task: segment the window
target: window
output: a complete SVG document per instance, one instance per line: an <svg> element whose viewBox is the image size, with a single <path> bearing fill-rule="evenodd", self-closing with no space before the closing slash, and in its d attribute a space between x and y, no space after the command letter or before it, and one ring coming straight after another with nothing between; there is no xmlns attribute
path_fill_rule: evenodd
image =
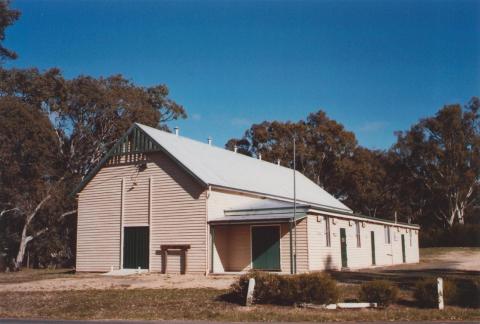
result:
<svg viewBox="0 0 480 324"><path fill-rule="evenodd" d="M390 230L390 226L386 225L384 225L385 237L385 244L389 244L391 243Z"/></svg>
<svg viewBox="0 0 480 324"><path fill-rule="evenodd" d="M409 241L411 247L412 245L412 231L410 228L409 233Z"/></svg>
<svg viewBox="0 0 480 324"><path fill-rule="evenodd" d="M329 247L331 246L330 229L330 219L329 217L325 217L325 230L326 242L326 246Z"/></svg>
<svg viewBox="0 0 480 324"><path fill-rule="evenodd" d="M359 221L355 221L356 231L357 247L361 247L361 242L360 227L360 223Z"/></svg>

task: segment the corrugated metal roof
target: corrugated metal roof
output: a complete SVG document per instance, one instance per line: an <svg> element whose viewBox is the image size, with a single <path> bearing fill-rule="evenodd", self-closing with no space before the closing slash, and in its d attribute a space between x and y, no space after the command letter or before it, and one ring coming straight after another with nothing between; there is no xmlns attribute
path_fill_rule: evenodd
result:
<svg viewBox="0 0 480 324"><path fill-rule="evenodd" d="M187 169L207 185L215 186L262 194L275 197L293 200L293 170L276 164L250 157L211 145L173 134L140 124L138 126ZM296 176L296 189L298 202L321 206L336 210L352 212L349 208L302 174L297 171Z"/></svg>

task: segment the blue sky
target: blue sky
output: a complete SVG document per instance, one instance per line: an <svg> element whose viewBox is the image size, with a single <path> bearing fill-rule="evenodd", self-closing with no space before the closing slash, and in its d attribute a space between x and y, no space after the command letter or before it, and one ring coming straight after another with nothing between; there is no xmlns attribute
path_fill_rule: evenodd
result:
<svg viewBox="0 0 480 324"><path fill-rule="evenodd" d="M229 138L240 137L251 124L267 120L299 120L320 109L356 133L359 143L370 148L388 148L395 140L394 131L407 129L420 118L434 114L442 105L450 103L466 103L472 96L480 94L480 1L276 1L262 2L170 1L16 1L11 5L23 11L21 19L7 31L6 46L19 53L19 59L7 65L18 67L59 67L68 78L82 74L104 76L120 73L138 84L146 86L163 83L169 86L172 98L185 106L190 116L187 120L170 124L180 126L182 135L202 140L212 136L216 145L222 146Z"/></svg>

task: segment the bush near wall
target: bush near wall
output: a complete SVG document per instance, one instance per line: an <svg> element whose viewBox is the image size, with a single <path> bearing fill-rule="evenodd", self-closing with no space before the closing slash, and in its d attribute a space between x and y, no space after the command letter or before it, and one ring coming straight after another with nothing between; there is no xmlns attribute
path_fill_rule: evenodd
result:
<svg viewBox="0 0 480 324"><path fill-rule="evenodd" d="M377 303L381 307L387 307L391 304L395 303L398 298L398 288L392 282L385 280L374 280L374 281L363 283L360 288L359 293L359 300L368 302L373 303Z"/></svg>
<svg viewBox="0 0 480 324"><path fill-rule="evenodd" d="M254 302L260 304L292 305L298 303L306 303L325 304L336 303L339 296L339 292L335 281L328 274L318 273L291 275L280 275L256 271L252 271L245 275L241 276L237 282L231 286L232 295L237 302L243 302L246 297L248 286L248 282L250 278L255 278Z"/></svg>
<svg viewBox="0 0 480 324"><path fill-rule="evenodd" d="M467 280L458 280L457 285L456 283L457 289L456 304L460 306L478 308L480 307L480 279L471 279Z"/></svg>
<svg viewBox="0 0 480 324"><path fill-rule="evenodd" d="M417 306L428 308L438 308L438 296L437 279L433 278L428 278L417 281L414 291L414 297L417 303ZM444 280L443 285L443 291L444 303L447 305L452 305L456 304L457 298L457 291L456 286L454 282L449 280Z"/></svg>
<svg viewBox="0 0 480 324"><path fill-rule="evenodd" d="M458 225L458 224L448 229L427 229L420 232L419 243L420 247L480 247L480 224L472 224Z"/></svg>

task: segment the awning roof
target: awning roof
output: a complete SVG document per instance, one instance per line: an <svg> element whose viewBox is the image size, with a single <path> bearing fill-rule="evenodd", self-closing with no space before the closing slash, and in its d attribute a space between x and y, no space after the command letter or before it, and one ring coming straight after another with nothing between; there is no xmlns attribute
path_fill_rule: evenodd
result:
<svg viewBox="0 0 480 324"><path fill-rule="evenodd" d="M207 222L210 224L223 224L246 223L279 223L292 221L293 219L297 220L302 219L307 216L308 206L299 206L295 211L293 207L273 208L254 209L246 210L226 210L224 217L214 219Z"/></svg>
<svg viewBox="0 0 480 324"><path fill-rule="evenodd" d="M293 207L258 208L260 209L224 210L225 216L209 220L208 223L213 225L230 224L241 224L270 223L283 223L291 221L295 218L297 220L303 219L308 215L318 215L331 216L344 219L375 223L402 227L406 228L419 229L419 226L415 224L410 224L383 219L370 217L358 214L342 213L337 213L307 205L297 205L296 211Z"/></svg>

